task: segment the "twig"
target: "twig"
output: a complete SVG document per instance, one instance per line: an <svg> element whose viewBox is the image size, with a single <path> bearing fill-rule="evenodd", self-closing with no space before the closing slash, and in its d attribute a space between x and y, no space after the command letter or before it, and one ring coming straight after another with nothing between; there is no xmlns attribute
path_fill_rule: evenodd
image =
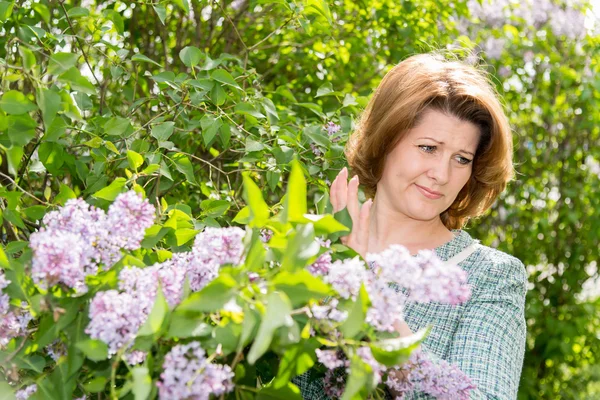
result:
<svg viewBox="0 0 600 400"><path fill-rule="evenodd" d="M38 198L21 187L9 176L1 172L0 171L0 176L1 176L8 180L15 186L24 193L35 200L44 205L50 206L51 204L44 201Z"/></svg>
<svg viewBox="0 0 600 400"><path fill-rule="evenodd" d="M81 50L84 57L86 63L96 82L98 86L101 86L100 82L96 76L94 70L89 62L87 55L85 51L82 43L73 27L71 20L68 15L68 13L64 5L64 0L59 0L59 4L60 4L66 19L71 30ZM101 99L99 111L100 115L102 115L103 105L102 100L102 96Z"/></svg>

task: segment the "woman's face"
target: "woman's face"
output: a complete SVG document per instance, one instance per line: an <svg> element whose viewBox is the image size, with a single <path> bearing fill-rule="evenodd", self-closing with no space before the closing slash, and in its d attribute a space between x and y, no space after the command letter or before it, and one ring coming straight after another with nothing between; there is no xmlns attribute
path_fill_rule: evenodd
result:
<svg viewBox="0 0 600 400"><path fill-rule="evenodd" d="M472 170L472 162L478 145L480 134L479 128L473 123L460 120L436 110L427 110L423 116L420 124L409 131L386 158L382 177L377 185L377 197L397 212L415 220L430 221L440 216L454 201L460 191L469 180Z"/></svg>

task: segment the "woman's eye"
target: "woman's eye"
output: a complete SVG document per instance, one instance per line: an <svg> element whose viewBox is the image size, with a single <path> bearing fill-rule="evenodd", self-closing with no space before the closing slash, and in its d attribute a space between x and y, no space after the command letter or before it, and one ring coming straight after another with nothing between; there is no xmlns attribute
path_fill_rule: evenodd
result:
<svg viewBox="0 0 600 400"><path fill-rule="evenodd" d="M472 162L472 160L461 156L460 156L457 157L459 163L462 165L466 165Z"/></svg>
<svg viewBox="0 0 600 400"><path fill-rule="evenodd" d="M437 146L427 145L420 145L419 148L425 152L427 153L431 153L435 151L436 147Z"/></svg>

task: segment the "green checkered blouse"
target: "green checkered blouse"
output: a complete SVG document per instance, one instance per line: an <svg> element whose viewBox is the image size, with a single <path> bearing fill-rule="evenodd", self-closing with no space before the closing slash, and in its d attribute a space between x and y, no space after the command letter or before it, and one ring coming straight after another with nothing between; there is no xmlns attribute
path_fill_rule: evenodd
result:
<svg viewBox="0 0 600 400"><path fill-rule="evenodd" d="M467 303L457 306L435 303L422 304L410 303L405 306L405 320L413 333L431 324L432 328L421 347L432 360L441 359L456 365L471 378L477 389L471 392L471 399L516 399L523 361L526 335L526 324L524 316L524 308L527 283L527 275L523 264L516 258L490 247L479 245L470 256L459 264L468 274L468 281L472 289L472 297ZM473 243L474 239L464 230L454 230L456 238L434 250L442 260L446 261ZM300 388L304 399L315 400L326 400L322 380L311 379L311 370L292 381ZM415 392L404 398L416 400L434 398L424 393Z"/></svg>

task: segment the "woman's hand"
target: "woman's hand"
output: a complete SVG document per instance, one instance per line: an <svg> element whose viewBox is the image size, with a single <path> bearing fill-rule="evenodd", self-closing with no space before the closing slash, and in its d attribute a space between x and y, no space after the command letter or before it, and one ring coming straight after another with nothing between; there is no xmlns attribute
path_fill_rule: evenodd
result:
<svg viewBox="0 0 600 400"><path fill-rule="evenodd" d="M340 172L331 185L330 190L330 200L333 206L333 212L335 213L347 207L352 220L353 225L352 232L347 236L341 238L342 243L347 246L352 248L364 258L368 248L369 230L370 212L372 205L372 199L367 200L362 206L359 205L358 194L359 178L355 175L348 183L348 171L345 166Z"/></svg>

